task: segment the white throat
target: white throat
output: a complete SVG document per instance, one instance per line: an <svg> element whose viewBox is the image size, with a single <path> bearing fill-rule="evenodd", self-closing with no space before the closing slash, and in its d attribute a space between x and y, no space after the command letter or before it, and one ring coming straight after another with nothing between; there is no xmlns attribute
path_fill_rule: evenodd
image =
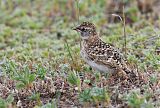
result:
<svg viewBox="0 0 160 108"><path fill-rule="evenodd" d="M89 38L89 34L85 32L81 32L81 35L82 39L86 40L87 39Z"/></svg>

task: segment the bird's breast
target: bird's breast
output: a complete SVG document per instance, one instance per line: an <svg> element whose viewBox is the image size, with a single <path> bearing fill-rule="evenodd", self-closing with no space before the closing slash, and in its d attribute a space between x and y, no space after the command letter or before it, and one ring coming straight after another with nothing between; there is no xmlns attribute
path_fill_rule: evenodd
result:
<svg viewBox="0 0 160 108"><path fill-rule="evenodd" d="M93 60L91 60L85 50L82 48L80 52L81 57L85 60L84 61L94 69L101 72L112 72L115 71L105 65L102 65L97 63Z"/></svg>

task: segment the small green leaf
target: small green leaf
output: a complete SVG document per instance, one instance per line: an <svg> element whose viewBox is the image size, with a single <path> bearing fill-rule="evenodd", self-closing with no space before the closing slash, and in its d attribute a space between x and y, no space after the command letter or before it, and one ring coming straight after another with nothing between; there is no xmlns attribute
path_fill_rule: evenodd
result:
<svg viewBox="0 0 160 108"><path fill-rule="evenodd" d="M1 97L0 99L0 108L7 108L7 103L6 105L5 99L4 101Z"/></svg>
<svg viewBox="0 0 160 108"><path fill-rule="evenodd" d="M16 88L19 89L26 87L25 86L25 84L21 82L19 82L16 84Z"/></svg>
<svg viewBox="0 0 160 108"><path fill-rule="evenodd" d="M35 74L30 74L29 77L29 82L33 82L35 79Z"/></svg>
<svg viewBox="0 0 160 108"><path fill-rule="evenodd" d="M70 84L73 85L77 85L78 80L77 82L77 80L78 78L75 72L70 72L67 79Z"/></svg>
<svg viewBox="0 0 160 108"><path fill-rule="evenodd" d="M32 95L28 97L30 100L36 100L40 99L40 93L33 93Z"/></svg>
<svg viewBox="0 0 160 108"><path fill-rule="evenodd" d="M91 90L90 89L86 89L80 93L79 96L79 101L82 102L88 102L92 101L91 94L90 95Z"/></svg>
<svg viewBox="0 0 160 108"><path fill-rule="evenodd" d="M7 100L6 98L7 103L12 103L14 100L14 98L12 94L10 94L7 98Z"/></svg>

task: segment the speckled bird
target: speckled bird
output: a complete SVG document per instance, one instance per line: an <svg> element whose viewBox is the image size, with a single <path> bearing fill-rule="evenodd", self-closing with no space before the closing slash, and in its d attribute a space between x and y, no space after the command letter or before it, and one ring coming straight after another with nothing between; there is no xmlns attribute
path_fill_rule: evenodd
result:
<svg viewBox="0 0 160 108"><path fill-rule="evenodd" d="M126 61L123 56L118 49L111 45L102 41L99 36L96 30L96 28L94 24L89 22L83 22L83 23L75 28L73 29L80 33L82 40L82 47L80 53L85 62L91 66L92 68L101 72L109 72L114 73L112 72L122 71L126 73L126 74L130 73L130 69L128 67L126 63Z"/></svg>

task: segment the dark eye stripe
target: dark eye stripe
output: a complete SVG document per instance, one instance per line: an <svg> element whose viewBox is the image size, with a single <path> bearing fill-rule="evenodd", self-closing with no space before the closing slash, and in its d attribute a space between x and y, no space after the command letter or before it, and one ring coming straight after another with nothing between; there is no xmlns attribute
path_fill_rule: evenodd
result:
<svg viewBox="0 0 160 108"><path fill-rule="evenodd" d="M81 31L87 31L91 32L91 28L89 28L81 27Z"/></svg>
<svg viewBox="0 0 160 108"><path fill-rule="evenodd" d="M83 31L87 30L85 28L81 28L82 32Z"/></svg>

